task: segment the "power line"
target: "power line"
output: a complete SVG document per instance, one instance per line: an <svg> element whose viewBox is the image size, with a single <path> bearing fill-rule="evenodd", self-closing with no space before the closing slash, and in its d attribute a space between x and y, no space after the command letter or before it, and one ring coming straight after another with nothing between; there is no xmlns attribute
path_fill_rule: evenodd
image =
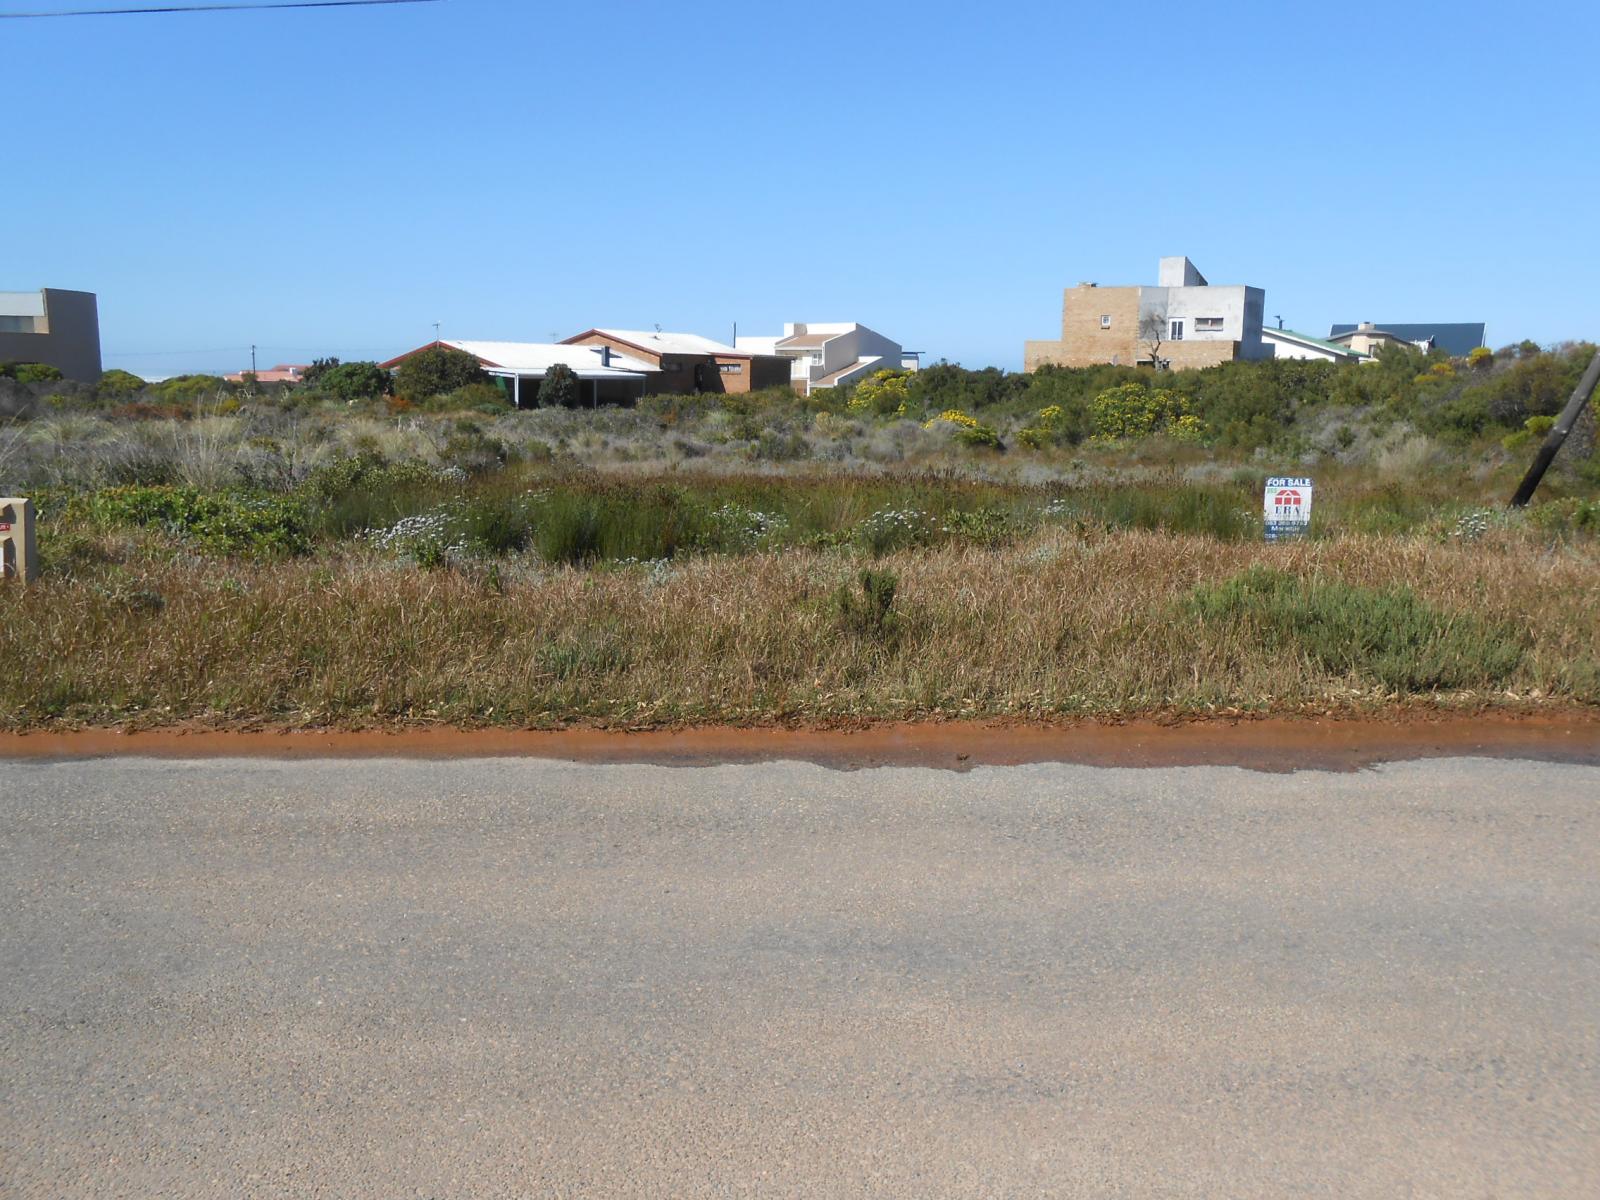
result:
<svg viewBox="0 0 1600 1200"><path fill-rule="evenodd" d="M442 0L281 0L281 2L221 3L153 6L128 8L100 8L52 11L0 12L0 19L39 19L109 15L137 15L281 9L308 9L363 6L436 3Z"/></svg>

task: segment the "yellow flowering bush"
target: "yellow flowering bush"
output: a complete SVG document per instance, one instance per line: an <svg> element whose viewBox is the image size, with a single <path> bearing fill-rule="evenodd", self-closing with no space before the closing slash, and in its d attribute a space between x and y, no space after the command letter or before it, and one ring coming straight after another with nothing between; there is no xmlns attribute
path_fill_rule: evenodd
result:
<svg viewBox="0 0 1600 1200"><path fill-rule="evenodd" d="M848 402L847 408L853 413L882 415L903 413L909 398L909 378L907 373L886 369L875 372L857 385Z"/></svg>
<svg viewBox="0 0 1600 1200"><path fill-rule="evenodd" d="M931 429L941 422L946 422L970 429L976 429L980 424L977 419L959 410L947 410L925 422L924 428Z"/></svg>
<svg viewBox="0 0 1600 1200"><path fill-rule="evenodd" d="M1048 444L1057 440L1064 422L1064 411L1060 405L1050 405L1038 411L1033 424L1019 429L1016 435L1018 443L1030 449L1042 449Z"/></svg>
<svg viewBox="0 0 1600 1200"><path fill-rule="evenodd" d="M1102 442L1132 440L1162 434L1181 441L1197 441L1205 435L1205 425L1192 413L1187 397L1166 388L1151 389L1141 382L1133 382L1108 389L1096 396L1089 406L1096 440Z"/></svg>

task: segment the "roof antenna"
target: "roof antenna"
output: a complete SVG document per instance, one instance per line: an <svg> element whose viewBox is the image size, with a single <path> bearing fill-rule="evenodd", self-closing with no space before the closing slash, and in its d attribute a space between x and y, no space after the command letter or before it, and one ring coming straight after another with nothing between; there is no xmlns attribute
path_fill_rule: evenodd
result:
<svg viewBox="0 0 1600 1200"><path fill-rule="evenodd" d="M662 328L660 323L655 323L654 328L657 335L659 335Z"/></svg>
<svg viewBox="0 0 1600 1200"><path fill-rule="evenodd" d="M1284 327L1282 315L1275 315L1275 319L1277 322L1277 328L1281 331Z"/></svg>

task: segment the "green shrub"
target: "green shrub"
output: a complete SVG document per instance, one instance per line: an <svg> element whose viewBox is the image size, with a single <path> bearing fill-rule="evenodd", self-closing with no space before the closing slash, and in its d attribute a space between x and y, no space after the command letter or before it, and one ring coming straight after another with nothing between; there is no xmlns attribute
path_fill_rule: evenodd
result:
<svg viewBox="0 0 1600 1200"><path fill-rule="evenodd" d="M587 676L618 673L627 670L631 663L631 655L619 630L602 627L581 629L565 634L557 640L542 647L537 651L537 661L542 670L562 680L578 679Z"/></svg>
<svg viewBox="0 0 1600 1200"><path fill-rule="evenodd" d="M405 359L394 372L393 385L395 394L415 402L450 393L472 384L488 383L488 377L474 356L450 347L436 346L418 352Z"/></svg>
<svg viewBox="0 0 1600 1200"><path fill-rule="evenodd" d="M193 374L174 377L148 386L150 393L161 402L169 404L182 404L193 403L208 394L220 394L228 389L227 381L215 375Z"/></svg>
<svg viewBox="0 0 1600 1200"><path fill-rule="evenodd" d="M436 400L435 407L442 411L474 411L489 415L496 415L507 410L511 403L506 391L492 383L472 383Z"/></svg>
<svg viewBox="0 0 1600 1200"><path fill-rule="evenodd" d="M519 498L509 500L492 497L479 497L468 502L463 508L459 523L461 533L470 548L485 554L500 555L523 550L531 543L534 525L529 506Z"/></svg>
<svg viewBox="0 0 1600 1200"><path fill-rule="evenodd" d="M303 507L292 498L268 493L201 492L193 488L165 486L130 486L102 490L91 494L86 501L87 516L102 526L131 526L162 530L212 553L250 555L302 554L309 551L308 522Z"/></svg>
<svg viewBox="0 0 1600 1200"><path fill-rule="evenodd" d="M538 388L538 403L545 407L574 407L578 404L579 381L574 371L567 364L557 363L548 369Z"/></svg>
<svg viewBox="0 0 1600 1200"><path fill-rule="evenodd" d="M1523 428L1503 438L1501 444L1508 451L1520 451L1531 445L1535 440L1544 438L1555 425L1556 418L1551 416L1533 416L1525 420Z"/></svg>
<svg viewBox="0 0 1600 1200"><path fill-rule="evenodd" d="M1219 584L1200 586L1190 595L1189 611L1201 621L1239 625L1274 652L1300 654L1322 669L1400 692L1502 686L1519 664L1523 651L1520 637L1513 627L1488 622L1469 614L1448 614L1431 607L1404 587L1380 589L1361 587L1336 580L1309 580L1258 565Z"/></svg>
<svg viewBox="0 0 1600 1200"><path fill-rule="evenodd" d="M144 390L147 385L143 379L127 371L115 368L103 372L96 385L97 396L107 399L126 399Z"/></svg>
<svg viewBox="0 0 1600 1200"><path fill-rule="evenodd" d="M485 432L472 420L459 420L440 450L440 457L445 463L471 475L481 474L495 470L509 459L509 450L501 440Z"/></svg>
<svg viewBox="0 0 1600 1200"><path fill-rule="evenodd" d="M1600 536L1600 499L1587 499L1576 497L1569 498L1538 505L1528 509L1529 518L1537 528L1547 533L1563 536L1578 533Z"/></svg>
<svg viewBox="0 0 1600 1200"><path fill-rule="evenodd" d="M996 429L980 424L975 426L957 428L953 434L954 440L967 447L1002 451L1006 448Z"/></svg>
<svg viewBox="0 0 1600 1200"><path fill-rule="evenodd" d="M33 362L10 362L0 364L0 376L14 379L21 383L39 383L59 381L64 377L59 369L51 365Z"/></svg>
<svg viewBox="0 0 1600 1200"><path fill-rule="evenodd" d="M1019 532L1012 512L1005 507L985 505L972 510L953 510L943 516L943 530L950 535L984 546L996 546L1011 540Z"/></svg>
<svg viewBox="0 0 1600 1200"><path fill-rule="evenodd" d="M917 509L907 507L879 509L861 521L856 530L856 538L868 552L875 556L880 556L911 546L925 544L932 540L936 527L927 514Z"/></svg>
<svg viewBox="0 0 1600 1200"><path fill-rule="evenodd" d="M900 620L894 608L899 579L891 572L863 568L857 578L859 592L848 585L841 585L834 594L834 609L839 626L844 632L858 637L887 642L895 639L900 629Z"/></svg>
<svg viewBox="0 0 1600 1200"><path fill-rule="evenodd" d="M345 363L332 360L331 364L314 374L311 370L307 371L304 385L346 402L378 398L388 391L391 381L389 375L374 362L360 361Z"/></svg>

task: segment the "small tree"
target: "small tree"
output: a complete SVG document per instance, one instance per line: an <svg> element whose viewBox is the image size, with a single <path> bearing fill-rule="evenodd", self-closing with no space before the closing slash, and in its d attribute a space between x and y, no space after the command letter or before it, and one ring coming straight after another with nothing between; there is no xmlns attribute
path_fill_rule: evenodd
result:
<svg viewBox="0 0 1600 1200"><path fill-rule="evenodd" d="M340 359L335 356L325 358L315 358L312 363L302 372L300 382L307 386L317 386L327 373L340 366Z"/></svg>
<svg viewBox="0 0 1600 1200"><path fill-rule="evenodd" d="M1469 366L1475 370L1486 370L1494 364L1494 353L1486 347L1480 345L1469 352L1468 359Z"/></svg>
<svg viewBox="0 0 1600 1200"><path fill-rule="evenodd" d="M341 363L334 359L334 364L320 373L312 386L336 398L348 402L379 397L389 389L390 377L376 363L368 361Z"/></svg>
<svg viewBox="0 0 1600 1200"><path fill-rule="evenodd" d="M1168 361L1161 358L1160 351L1167 334L1167 319L1164 312L1150 311L1143 314L1140 318L1138 327L1140 343L1146 349L1150 363L1155 370L1163 370L1169 365Z"/></svg>
<svg viewBox="0 0 1600 1200"><path fill-rule="evenodd" d="M421 400L455 391L472 384L487 382L488 377L474 356L450 347L434 346L416 353L403 361L394 373L394 388L397 394L412 400Z"/></svg>
<svg viewBox="0 0 1600 1200"><path fill-rule="evenodd" d="M549 368L539 387L538 400L541 405L551 407L559 406L570 407L577 405L579 389L579 382L575 373L566 364L556 363Z"/></svg>

